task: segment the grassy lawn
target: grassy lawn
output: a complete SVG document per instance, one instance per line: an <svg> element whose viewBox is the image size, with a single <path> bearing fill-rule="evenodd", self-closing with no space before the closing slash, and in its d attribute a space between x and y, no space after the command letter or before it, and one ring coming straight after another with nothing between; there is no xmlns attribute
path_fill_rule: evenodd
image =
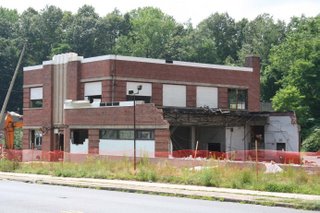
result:
<svg viewBox="0 0 320 213"><path fill-rule="evenodd" d="M55 162L56 163L47 162L21 163L0 159L0 171L24 173L46 174L55 176L70 177L81 177L111 179L134 180L181 184L198 185L220 187L258 190L263 191L297 193L320 195L320 173L309 174L304 171L289 168L280 173L274 174L265 174L260 170L257 177L254 165L252 168L242 168L231 166L220 165L220 161L208 161L208 167L199 171L185 167L181 168L174 167L166 163L151 164L147 159L143 159L138 163L136 173L133 169L132 162L128 160L114 161L89 159L83 163Z"/></svg>

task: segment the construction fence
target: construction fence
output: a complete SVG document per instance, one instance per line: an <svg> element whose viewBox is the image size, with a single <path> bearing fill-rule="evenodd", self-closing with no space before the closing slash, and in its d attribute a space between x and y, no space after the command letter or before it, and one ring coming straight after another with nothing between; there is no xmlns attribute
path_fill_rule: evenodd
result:
<svg viewBox="0 0 320 213"><path fill-rule="evenodd" d="M244 161L273 162L283 164L300 164L320 166L320 152L293 152L269 150L241 150L229 152L212 152L205 150L179 150L168 153L166 152L159 152L155 153L155 157L150 158L164 158L175 159L196 160L215 159L219 160ZM119 153L108 155L90 154L70 153L57 150L55 151L47 151L27 149L23 150L14 150L2 149L0 146L0 158L4 158L21 162L40 161L53 162L61 162L66 161L77 162L81 162L91 157L118 157L120 158L124 156L129 158L134 155L125 155L119 156Z"/></svg>

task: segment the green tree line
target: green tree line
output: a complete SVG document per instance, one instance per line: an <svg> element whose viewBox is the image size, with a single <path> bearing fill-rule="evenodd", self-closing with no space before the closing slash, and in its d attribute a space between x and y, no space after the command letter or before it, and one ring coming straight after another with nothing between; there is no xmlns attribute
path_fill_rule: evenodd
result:
<svg viewBox="0 0 320 213"><path fill-rule="evenodd" d="M225 13L213 13L194 27L190 22L178 23L173 17L166 14L157 8L150 7L138 8L124 14L116 9L104 16L99 16L92 6L84 5L74 14L54 6L48 6L40 11L30 8L20 14L16 11L0 7L0 104L2 104L17 62L20 51L25 41L27 41L27 49L23 62L23 66L40 64L45 60L50 60L54 54L69 52L75 52L85 57L112 54L186 61L217 64L242 65L245 57L249 55L258 55L261 59L261 101L272 102L274 109L278 111L295 111L302 127L302 136L308 144L303 147L314 147L307 149L315 151L320 147L319 131L320 127L320 30L320 16L312 17L293 17L289 23L278 20L267 14L261 14L253 20L244 19L237 21ZM22 89L23 79L20 71L7 110L22 112Z"/></svg>

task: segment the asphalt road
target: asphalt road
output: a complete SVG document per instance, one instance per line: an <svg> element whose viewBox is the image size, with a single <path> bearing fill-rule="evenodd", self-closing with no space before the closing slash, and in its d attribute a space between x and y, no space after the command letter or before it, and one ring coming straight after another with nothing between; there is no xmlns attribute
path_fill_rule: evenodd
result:
<svg viewBox="0 0 320 213"><path fill-rule="evenodd" d="M192 213L190 212L201 213L217 212L220 213L246 213L250 212L269 213L300 213L309 211L298 210L276 207L269 207L254 205L234 203L210 201L152 195L148 195L120 192L100 190L68 187L47 185L36 184L8 181L0 180L0 213L9 213L13 212L18 213L40 212L51 213L93 213L97 212L134 213L171 213Z"/></svg>

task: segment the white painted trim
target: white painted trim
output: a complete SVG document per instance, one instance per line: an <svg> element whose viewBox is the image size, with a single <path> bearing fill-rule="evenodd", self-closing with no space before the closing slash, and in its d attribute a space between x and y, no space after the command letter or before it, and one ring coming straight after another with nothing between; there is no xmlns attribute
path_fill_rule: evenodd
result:
<svg viewBox="0 0 320 213"><path fill-rule="evenodd" d="M33 129L38 130L42 128L42 126L23 126L22 129L24 129L28 130Z"/></svg>
<svg viewBox="0 0 320 213"><path fill-rule="evenodd" d="M23 88L30 88L39 87L43 87L43 84L30 84L28 85L23 85Z"/></svg>
<svg viewBox="0 0 320 213"><path fill-rule="evenodd" d="M104 56L99 56L87 58L84 58L82 61L82 63L88 63L100 61L109 60L116 60L118 56L112 55L102 55Z"/></svg>
<svg viewBox="0 0 320 213"><path fill-rule="evenodd" d="M171 63L166 63L166 60L162 59L145 58L139 57L128 56L114 55L105 55L101 56L86 58L81 57L83 56L78 56L70 59L70 61L77 61L81 61L81 63L88 63L107 60L132 61L131 62L151 63L156 64L165 64L169 66L183 66L199 68L219 69L221 70L236 71L253 72L253 68L249 67L230 66L224 65L211 64L201 63L188 62L180 61L174 61ZM40 69L43 68L43 65L50 65L55 64L57 63L53 60L48 60L50 61L44 61L42 65L38 65L34 66L26 67L23 68L24 71L28 71L36 69ZM68 61L63 61L63 63L65 63L70 62Z"/></svg>
<svg viewBox="0 0 320 213"><path fill-rule="evenodd" d="M204 68L219 69L233 71L238 71L253 72L253 68L249 67L241 67L235 66L219 65L213 64L197 63L187 62L177 61L173 61L173 63L174 65L185 66L201 68Z"/></svg>
<svg viewBox="0 0 320 213"><path fill-rule="evenodd" d="M113 60L128 61L146 63L164 64L168 65L172 65L185 66L202 68L219 69L233 71L238 71L253 72L253 68L249 67L230 66L222 65L211 64L199 63L189 62L177 61L173 61L173 63L165 63L167 62L163 59L159 59L147 58L128 56L114 55L106 55L104 56L100 56L88 58L82 60L82 63L87 63L106 60Z"/></svg>
<svg viewBox="0 0 320 213"><path fill-rule="evenodd" d="M23 71L31 71L41 69L43 68L43 65L34 65L36 66L31 66L23 67Z"/></svg>
<svg viewBox="0 0 320 213"><path fill-rule="evenodd" d="M96 77L98 78L94 78L82 79L79 81L82 83L93 82L107 80L112 80L112 77Z"/></svg>
<svg viewBox="0 0 320 213"><path fill-rule="evenodd" d="M71 129L133 129L133 125L69 125L68 128ZM136 125L136 129L167 129L169 128L169 124L165 125L155 125L157 124L152 125L148 124L149 125Z"/></svg>

